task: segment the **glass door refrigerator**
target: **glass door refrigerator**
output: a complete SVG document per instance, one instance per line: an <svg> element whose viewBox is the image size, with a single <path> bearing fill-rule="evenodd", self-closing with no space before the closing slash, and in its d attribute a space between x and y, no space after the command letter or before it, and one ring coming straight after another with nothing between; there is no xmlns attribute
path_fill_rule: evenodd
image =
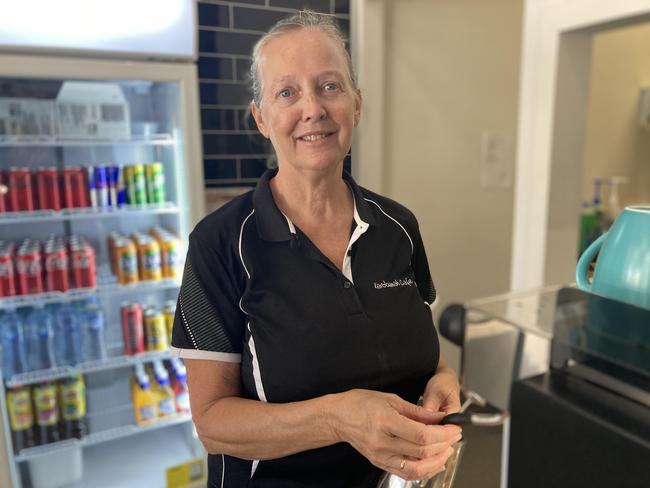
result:
<svg viewBox="0 0 650 488"><path fill-rule="evenodd" d="M5 54L0 56L0 334L2 385L0 389L0 452L0 485L17 487L90 486L97 487L181 485L189 480L202 481L204 453L190 420L182 364L170 358L167 327L176 301L188 234L204 209L196 66L192 63Z"/></svg>

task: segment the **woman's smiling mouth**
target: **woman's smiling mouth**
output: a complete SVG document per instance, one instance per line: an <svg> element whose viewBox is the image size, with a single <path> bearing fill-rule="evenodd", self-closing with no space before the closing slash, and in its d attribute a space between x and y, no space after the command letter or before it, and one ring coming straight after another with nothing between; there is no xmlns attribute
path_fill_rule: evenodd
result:
<svg viewBox="0 0 650 488"><path fill-rule="evenodd" d="M315 142L326 138L334 134L334 132L320 132L318 133L313 133L298 137L297 140L305 142Z"/></svg>

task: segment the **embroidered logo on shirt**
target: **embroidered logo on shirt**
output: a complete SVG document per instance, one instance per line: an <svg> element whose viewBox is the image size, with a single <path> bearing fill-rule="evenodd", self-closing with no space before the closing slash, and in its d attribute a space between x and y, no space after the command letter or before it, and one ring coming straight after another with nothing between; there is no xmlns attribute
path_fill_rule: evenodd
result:
<svg viewBox="0 0 650 488"><path fill-rule="evenodd" d="M381 289L398 287L409 286L415 286L415 282L410 278L406 277L401 279L397 279L388 282L384 280L380 283L374 282L374 289Z"/></svg>

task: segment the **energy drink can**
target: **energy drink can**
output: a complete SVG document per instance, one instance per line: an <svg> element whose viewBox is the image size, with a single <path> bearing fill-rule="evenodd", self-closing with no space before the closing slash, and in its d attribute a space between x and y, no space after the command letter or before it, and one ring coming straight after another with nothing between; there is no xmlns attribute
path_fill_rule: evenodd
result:
<svg viewBox="0 0 650 488"><path fill-rule="evenodd" d="M52 240L46 245L44 254L45 276L45 282L47 291L57 291L66 292L70 289L69 276L69 260L66 247L61 240Z"/></svg>
<svg viewBox="0 0 650 488"><path fill-rule="evenodd" d="M90 205L93 209L98 207L98 195L95 177L95 173L94 168L91 166L86 168Z"/></svg>
<svg viewBox="0 0 650 488"><path fill-rule="evenodd" d="M94 288L96 285L96 259L94 249L83 239L71 239L70 248L71 265L74 286L78 288Z"/></svg>
<svg viewBox="0 0 650 488"><path fill-rule="evenodd" d="M163 311L163 313L165 320L168 341L170 345L172 341L172 335L173 325L175 317L176 311L176 302L172 300L166 302Z"/></svg>
<svg viewBox="0 0 650 488"><path fill-rule="evenodd" d="M124 183L124 170L119 166L108 166L109 184L109 190L110 206L117 207L126 204L126 189Z"/></svg>
<svg viewBox="0 0 650 488"><path fill-rule="evenodd" d="M164 315L158 309L150 308L145 311L144 318L144 326L146 338L147 351L164 351L168 349L168 345L167 334Z"/></svg>
<svg viewBox="0 0 650 488"><path fill-rule="evenodd" d="M15 296L16 292L16 279L14 265L14 251L15 247L13 243L0 241L0 297L6 297Z"/></svg>
<svg viewBox="0 0 650 488"><path fill-rule="evenodd" d="M9 188L7 184L7 176L5 171L0 171L0 214L8 211L7 199L7 195L9 191Z"/></svg>
<svg viewBox="0 0 650 488"><path fill-rule="evenodd" d="M117 179L119 175L119 166L107 166L108 190L108 195L109 205L112 207L117 207Z"/></svg>
<svg viewBox="0 0 650 488"><path fill-rule="evenodd" d="M71 167L63 170L63 205L67 208L81 208L90 206L89 195L89 186L86 182L86 178L84 170L80 167Z"/></svg>
<svg viewBox="0 0 650 488"><path fill-rule="evenodd" d="M49 209L57 211L60 211L62 207L62 201L60 192L58 171L53 167L39 169L36 174L36 188L38 197L39 209L44 210Z"/></svg>
<svg viewBox="0 0 650 488"><path fill-rule="evenodd" d="M162 163L158 162L154 162L147 165L145 170L146 172L147 200L149 204L158 204L165 203L166 199L165 177Z"/></svg>
<svg viewBox="0 0 650 488"><path fill-rule="evenodd" d="M33 211L35 207L34 204L34 197L32 185L32 174L28 168L20 167L13 167L9 169L8 182L8 188L9 206L12 211Z"/></svg>
<svg viewBox="0 0 650 488"><path fill-rule="evenodd" d="M160 248L158 242L153 238L145 234L140 234L135 237L137 248L139 267L140 280L146 281L144 280L158 281L162 279L162 274Z"/></svg>
<svg viewBox="0 0 650 488"><path fill-rule="evenodd" d="M163 278L170 279L179 279L181 275L180 265L181 253L181 248L180 240L169 233L159 234L158 240L161 250L162 274Z"/></svg>
<svg viewBox="0 0 650 488"><path fill-rule="evenodd" d="M16 267L19 289L21 294L26 294L41 293L44 291L42 275L42 270L40 246L39 242L26 240L19 248L16 263Z"/></svg>
<svg viewBox="0 0 650 488"><path fill-rule="evenodd" d="M134 355L145 351L143 311L141 305L136 303L132 304L126 303L121 306L121 321L124 343L125 353L128 355Z"/></svg>
<svg viewBox="0 0 650 488"><path fill-rule="evenodd" d="M147 203L146 187L146 183L144 165L140 164L135 164L130 166L128 174L127 187L128 198L129 204L136 205L143 205Z"/></svg>
<svg viewBox="0 0 650 488"><path fill-rule="evenodd" d="M114 241L114 258L116 271L116 275L120 284L124 285L139 282L138 256L136 247L132 240L124 237L120 237Z"/></svg>
<svg viewBox="0 0 650 488"><path fill-rule="evenodd" d="M108 207L110 203L109 190L109 182L108 177L107 170L106 166L101 165L94 167L94 181L96 190L97 198L97 203L98 207L103 208Z"/></svg>

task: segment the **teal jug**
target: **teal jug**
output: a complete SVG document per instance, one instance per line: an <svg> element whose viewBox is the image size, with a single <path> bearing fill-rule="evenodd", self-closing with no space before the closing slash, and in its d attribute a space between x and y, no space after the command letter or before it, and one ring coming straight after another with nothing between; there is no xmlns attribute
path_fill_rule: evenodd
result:
<svg viewBox="0 0 650 488"><path fill-rule="evenodd" d="M578 287L585 291L635 305L650 310L650 206L631 206L624 209L609 230L590 245L584 252L577 263L576 280ZM592 281L588 282L587 273L589 265L596 255L598 254Z"/></svg>
<svg viewBox="0 0 650 488"><path fill-rule="evenodd" d="M577 286L583 290L594 294L588 302L587 319L583 340L575 345L584 347L600 356L650 372L650 325L647 312L650 308L650 206L626 207L617 218L609 231L602 235L585 250L578 262L576 272ZM598 253L591 284L587 277L588 267ZM611 300L601 300L598 296L606 297Z"/></svg>

